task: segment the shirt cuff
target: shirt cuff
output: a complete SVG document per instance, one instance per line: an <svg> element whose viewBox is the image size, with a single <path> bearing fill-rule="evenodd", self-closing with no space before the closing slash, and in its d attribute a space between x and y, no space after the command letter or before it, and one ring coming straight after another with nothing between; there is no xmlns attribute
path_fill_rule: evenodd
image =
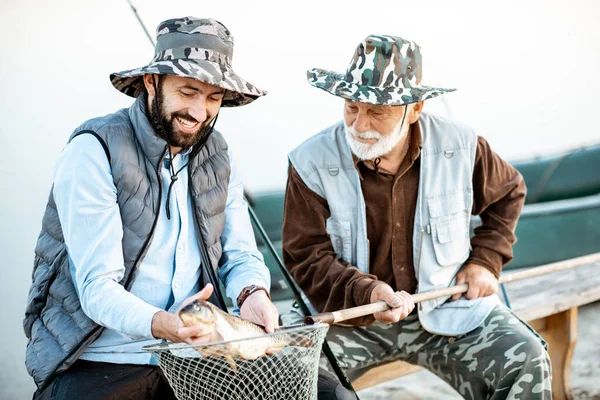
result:
<svg viewBox="0 0 600 400"><path fill-rule="evenodd" d="M385 282L381 281L368 278L364 278L357 282L354 286L353 291L354 296L354 301L357 306L366 305L371 303L370 299L372 291L379 285Z"/></svg>
<svg viewBox="0 0 600 400"><path fill-rule="evenodd" d="M152 321L156 313L160 311L165 311L160 308L146 304L144 307L132 307L130 312L126 316L128 323L128 331L124 332L134 340L149 339L155 339L152 333Z"/></svg>
<svg viewBox="0 0 600 400"><path fill-rule="evenodd" d="M503 265L503 257L498 253L489 249L481 247L475 247L472 251L470 256L466 263L467 264L474 264L479 265L487 269L494 274L495 278L499 278Z"/></svg>

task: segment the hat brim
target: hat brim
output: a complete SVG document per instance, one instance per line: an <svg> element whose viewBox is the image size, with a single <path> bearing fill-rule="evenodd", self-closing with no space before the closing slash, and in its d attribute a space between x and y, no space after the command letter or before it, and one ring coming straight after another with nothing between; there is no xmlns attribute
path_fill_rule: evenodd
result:
<svg viewBox="0 0 600 400"><path fill-rule="evenodd" d="M131 97L138 97L145 89L143 81L143 75L150 74L169 75L195 79L227 90L222 102L222 107L234 107L247 104L268 93L258 88L236 74L229 68L223 68L220 64L205 60L166 60L153 62L146 66L135 69L112 73L110 77L111 82L116 89Z"/></svg>
<svg viewBox="0 0 600 400"><path fill-rule="evenodd" d="M347 81L344 74L317 68L313 68L307 72L307 78L309 83L313 86L326 91L333 95L353 101L377 105L390 105L390 106L411 104L433 98L445 93L451 92L457 90L452 88L438 88L421 85L409 87L400 87L396 86L382 87L363 85Z"/></svg>

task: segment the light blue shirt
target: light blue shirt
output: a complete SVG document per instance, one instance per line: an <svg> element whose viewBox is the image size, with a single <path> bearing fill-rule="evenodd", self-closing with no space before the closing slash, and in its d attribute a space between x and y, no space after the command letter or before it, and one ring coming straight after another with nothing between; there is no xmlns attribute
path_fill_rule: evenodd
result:
<svg viewBox="0 0 600 400"><path fill-rule="evenodd" d="M55 168L53 192L68 252L71 272L83 311L95 322L107 328L82 354L81 359L114 363L154 364L150 354L142 350L143 346L156 342L151 333L151 322L154 314L161 310L176 311L184 299L198 292L201 260L188 186L188 167L180 172L170 194L171 219L167 218L165 208L170 177L168 151L160 169L163 187L160 211L153 238L141 263L130 292L118 283L123 277L125 271L122 248L123 230L116 190L107 156L98 140L94 136L85 134L76 137L65 147ZM254 284L270 288L270 275L257 248L248 213L247 204L243 197L243 185L230 150L231 171L225 214L225 226L221 236L223 255L218 274L225 286L227 295L237 307L236 299L244 287ZM188 161L189 151L174 156L173 165L176 171Z"/></svg>

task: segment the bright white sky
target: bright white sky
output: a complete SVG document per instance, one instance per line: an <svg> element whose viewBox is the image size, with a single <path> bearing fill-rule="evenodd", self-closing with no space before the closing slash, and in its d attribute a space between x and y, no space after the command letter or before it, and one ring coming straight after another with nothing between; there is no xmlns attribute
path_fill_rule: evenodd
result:
<svg viewBox="0 0 600 400"><path fill-rule="evenodd" d="M457 92L445 96L446 103L436 100L426 101L426 110L448 115L473 126L501 156L511 160L556 152L600 141L595 115L599 107L600 2L589 0L511 0L499 2L438 0L434 1L359 1L339 0L311 1L183 1L133 0L153 37L157 24L164 19L188 15L216 18L225 24L235 36L234 70L270 94L248 106L222 112L217 125L235 152L250 192L284 187L287 167L286 153L313 134L341 118L342 101L307 84L305 70L314 66L344 72L358 43L369 34L391 34L413 39L422 47L424 84L458 88ZM4 179L0 182L3 265L0 269L0 293L9 293L14 305L5 318L6 338L0 336L2 365L16 366L0 372L0 398L29 398L32 385L23 368L24 338L20 324L30 278L33 249L51 182L54 164L70 133L83 121L130 105L131 100L113 89L108 77L111 72L146 65L154 51L125 0L0 0L0 35L3 53L0 64L0 131L5 148L0 166Z"/></svg>

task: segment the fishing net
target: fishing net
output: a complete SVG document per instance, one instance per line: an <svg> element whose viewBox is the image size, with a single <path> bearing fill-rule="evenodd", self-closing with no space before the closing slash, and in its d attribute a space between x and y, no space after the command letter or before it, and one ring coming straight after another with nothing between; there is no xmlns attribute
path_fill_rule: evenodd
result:
<svg viewBox="0 0 600 400"><path fill-rule="evenodd" d="M282 330L275 333L254 338L217 342L204 345L196 345L165 343L147 346L143 349L151 352L158 360L159 364L176 396L180 400L213 399L265 399L317 399L317 379L319 359L322 345L328 328L328 324L316 324ZM254 345L261 346L270 337L283 340L287 344L274 354L260 357L254 360L247 360L236 357L228 359L227 355L231 353L231 346L237 342L245 341L244 345Z"/></svg>

